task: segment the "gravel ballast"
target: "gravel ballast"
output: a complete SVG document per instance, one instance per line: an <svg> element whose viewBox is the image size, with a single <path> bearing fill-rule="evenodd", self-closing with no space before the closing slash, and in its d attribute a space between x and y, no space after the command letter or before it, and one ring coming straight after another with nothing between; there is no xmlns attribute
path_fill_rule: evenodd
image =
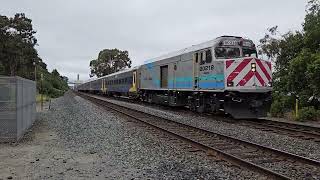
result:
<svg viewBox="0 0 320 180"><path fill-rule="evenodd" d="M5 179L9 178L18 179L135 179L257 179L261 178L255 173L240 168L226 162L212 158L208 158L206 155L187 152L170 140L171 138L164 134L158 134L149 129L132 122L127 118L116 113L108 111L89 102L80 97L76 96L72 93L68 92L64 96L52 101L51 110L43 113L39 113L36 122L30 132L18 144L0 144L0 178ZM143 107L144 110L152 111L165 115L167 112L159 112L150 108ZM132 105L138 108L140 106Z"/></svg>
<svg viewBox="0 0 320 180"><path fill-rule="evenodd" d="M307 157L317 160L320 160L320 144L313 141L307 140L303 140L287 136L260 130L226 122L223 122L222 118L218 116L213 116L209 118L206 116L201 116L194 113L183 110L168 109L168 107L155 106L151 106L144 104L135 104L123 101L116 100L108 98L103 98L109 101L117 104L122 105L159 116L197 127L211 131L216 132L238 138L244 140L260 144L277 149Z"/></svg>

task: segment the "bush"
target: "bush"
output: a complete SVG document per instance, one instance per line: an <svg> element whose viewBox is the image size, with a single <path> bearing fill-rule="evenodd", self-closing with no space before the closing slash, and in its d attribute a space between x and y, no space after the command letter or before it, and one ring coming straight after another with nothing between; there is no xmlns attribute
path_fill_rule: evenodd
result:
<svg viewBox="0 0 320 180"><path fill-rule="evenodd" d="M52 98L56 98L63 95L68 89L68 85L66 81L60 76L56 70L52 70L54 71L51 73L43 69L39 69L43 75L42 87L41 85L40 78L38 79L37 84L38 92L42 94L44 94Z"/></svg>
<svg viewBox="0 0 320 180"><path fill-rule="evenodd" d="M277 93L273 93L272 95L273 97L273 101L271 105L271 109L270 110L271 116L276 117L284 117L285 113L289 112L293 109L295 100L293 96L287 96L281 95Z"/></svg>
<svg viewBox="0 0 320 180"><path fill-rule="evenodd" d="M276 117L283 117L285 112L284 111L284 107L283 103L278 100L275 101L274 100L271 106L271 109L270 110L271 116Z"/></svg>
<svg viewBox="0 0 320 180"><path fill-rule="evenodd" d="M299 110L299 113L298 118L295 119L301 121L314 120L318 120L320 115L320 112L316 110L313 106L309 106L311 107L304 107Z"/></svg>

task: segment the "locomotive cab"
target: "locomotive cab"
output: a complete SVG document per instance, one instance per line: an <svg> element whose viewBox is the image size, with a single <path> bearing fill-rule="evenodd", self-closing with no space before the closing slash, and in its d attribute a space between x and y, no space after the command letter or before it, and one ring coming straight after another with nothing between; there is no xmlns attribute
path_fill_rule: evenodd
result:
<svg viewBox="0 0 320 180"><path fill-rule="evenodd" d="M206 71L202 72L203 68L201 65L199 71L201 75L199 76L212 77L210 78L200 79L199 88L205 88L212 90L216 90L223 89L223 97L220 96L219 102L223 102L222 109L227 113L231 115L235 118L256 118L266 116L271 103L272 77L271 66L271 62L259 59L257 53L254 43L250 40L244 39L237 37L221 37L221 40L212 49L214 56L212 56L213 62L207 65L211 68L204 68L211 70L210 72ZM201 81L205 81L206 87L201 87ZM207 87L209 83L211 86Z"/></svg>

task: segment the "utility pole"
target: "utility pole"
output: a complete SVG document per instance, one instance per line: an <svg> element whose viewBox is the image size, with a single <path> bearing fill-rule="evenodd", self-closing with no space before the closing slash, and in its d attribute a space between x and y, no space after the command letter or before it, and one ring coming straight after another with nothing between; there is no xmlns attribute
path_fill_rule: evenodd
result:
<svg viewBox="0 0 320 180"><path fill-rule="evenodd" d="M43 111L43 73L41 73L40 87L40 89L41 95L40 93L41 97L41 111Z"/></svg>
<svg viewBox="0 0 320 180"><path fill-rule="evenodd" d="M34 68L34 79L36 83L37 78L37 74L36 61L33 62Z"/></svg>

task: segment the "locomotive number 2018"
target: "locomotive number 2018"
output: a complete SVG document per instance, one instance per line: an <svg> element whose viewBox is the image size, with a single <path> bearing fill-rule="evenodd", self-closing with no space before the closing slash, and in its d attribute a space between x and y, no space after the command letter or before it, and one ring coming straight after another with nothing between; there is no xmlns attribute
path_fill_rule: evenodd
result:
<svg viewBox="0 0 320 180"><path fill-rule="evenodd" d="M202 66L200 67L200 71L212 71L214 69L214 65L209 65L207 66Z"/></svg>

